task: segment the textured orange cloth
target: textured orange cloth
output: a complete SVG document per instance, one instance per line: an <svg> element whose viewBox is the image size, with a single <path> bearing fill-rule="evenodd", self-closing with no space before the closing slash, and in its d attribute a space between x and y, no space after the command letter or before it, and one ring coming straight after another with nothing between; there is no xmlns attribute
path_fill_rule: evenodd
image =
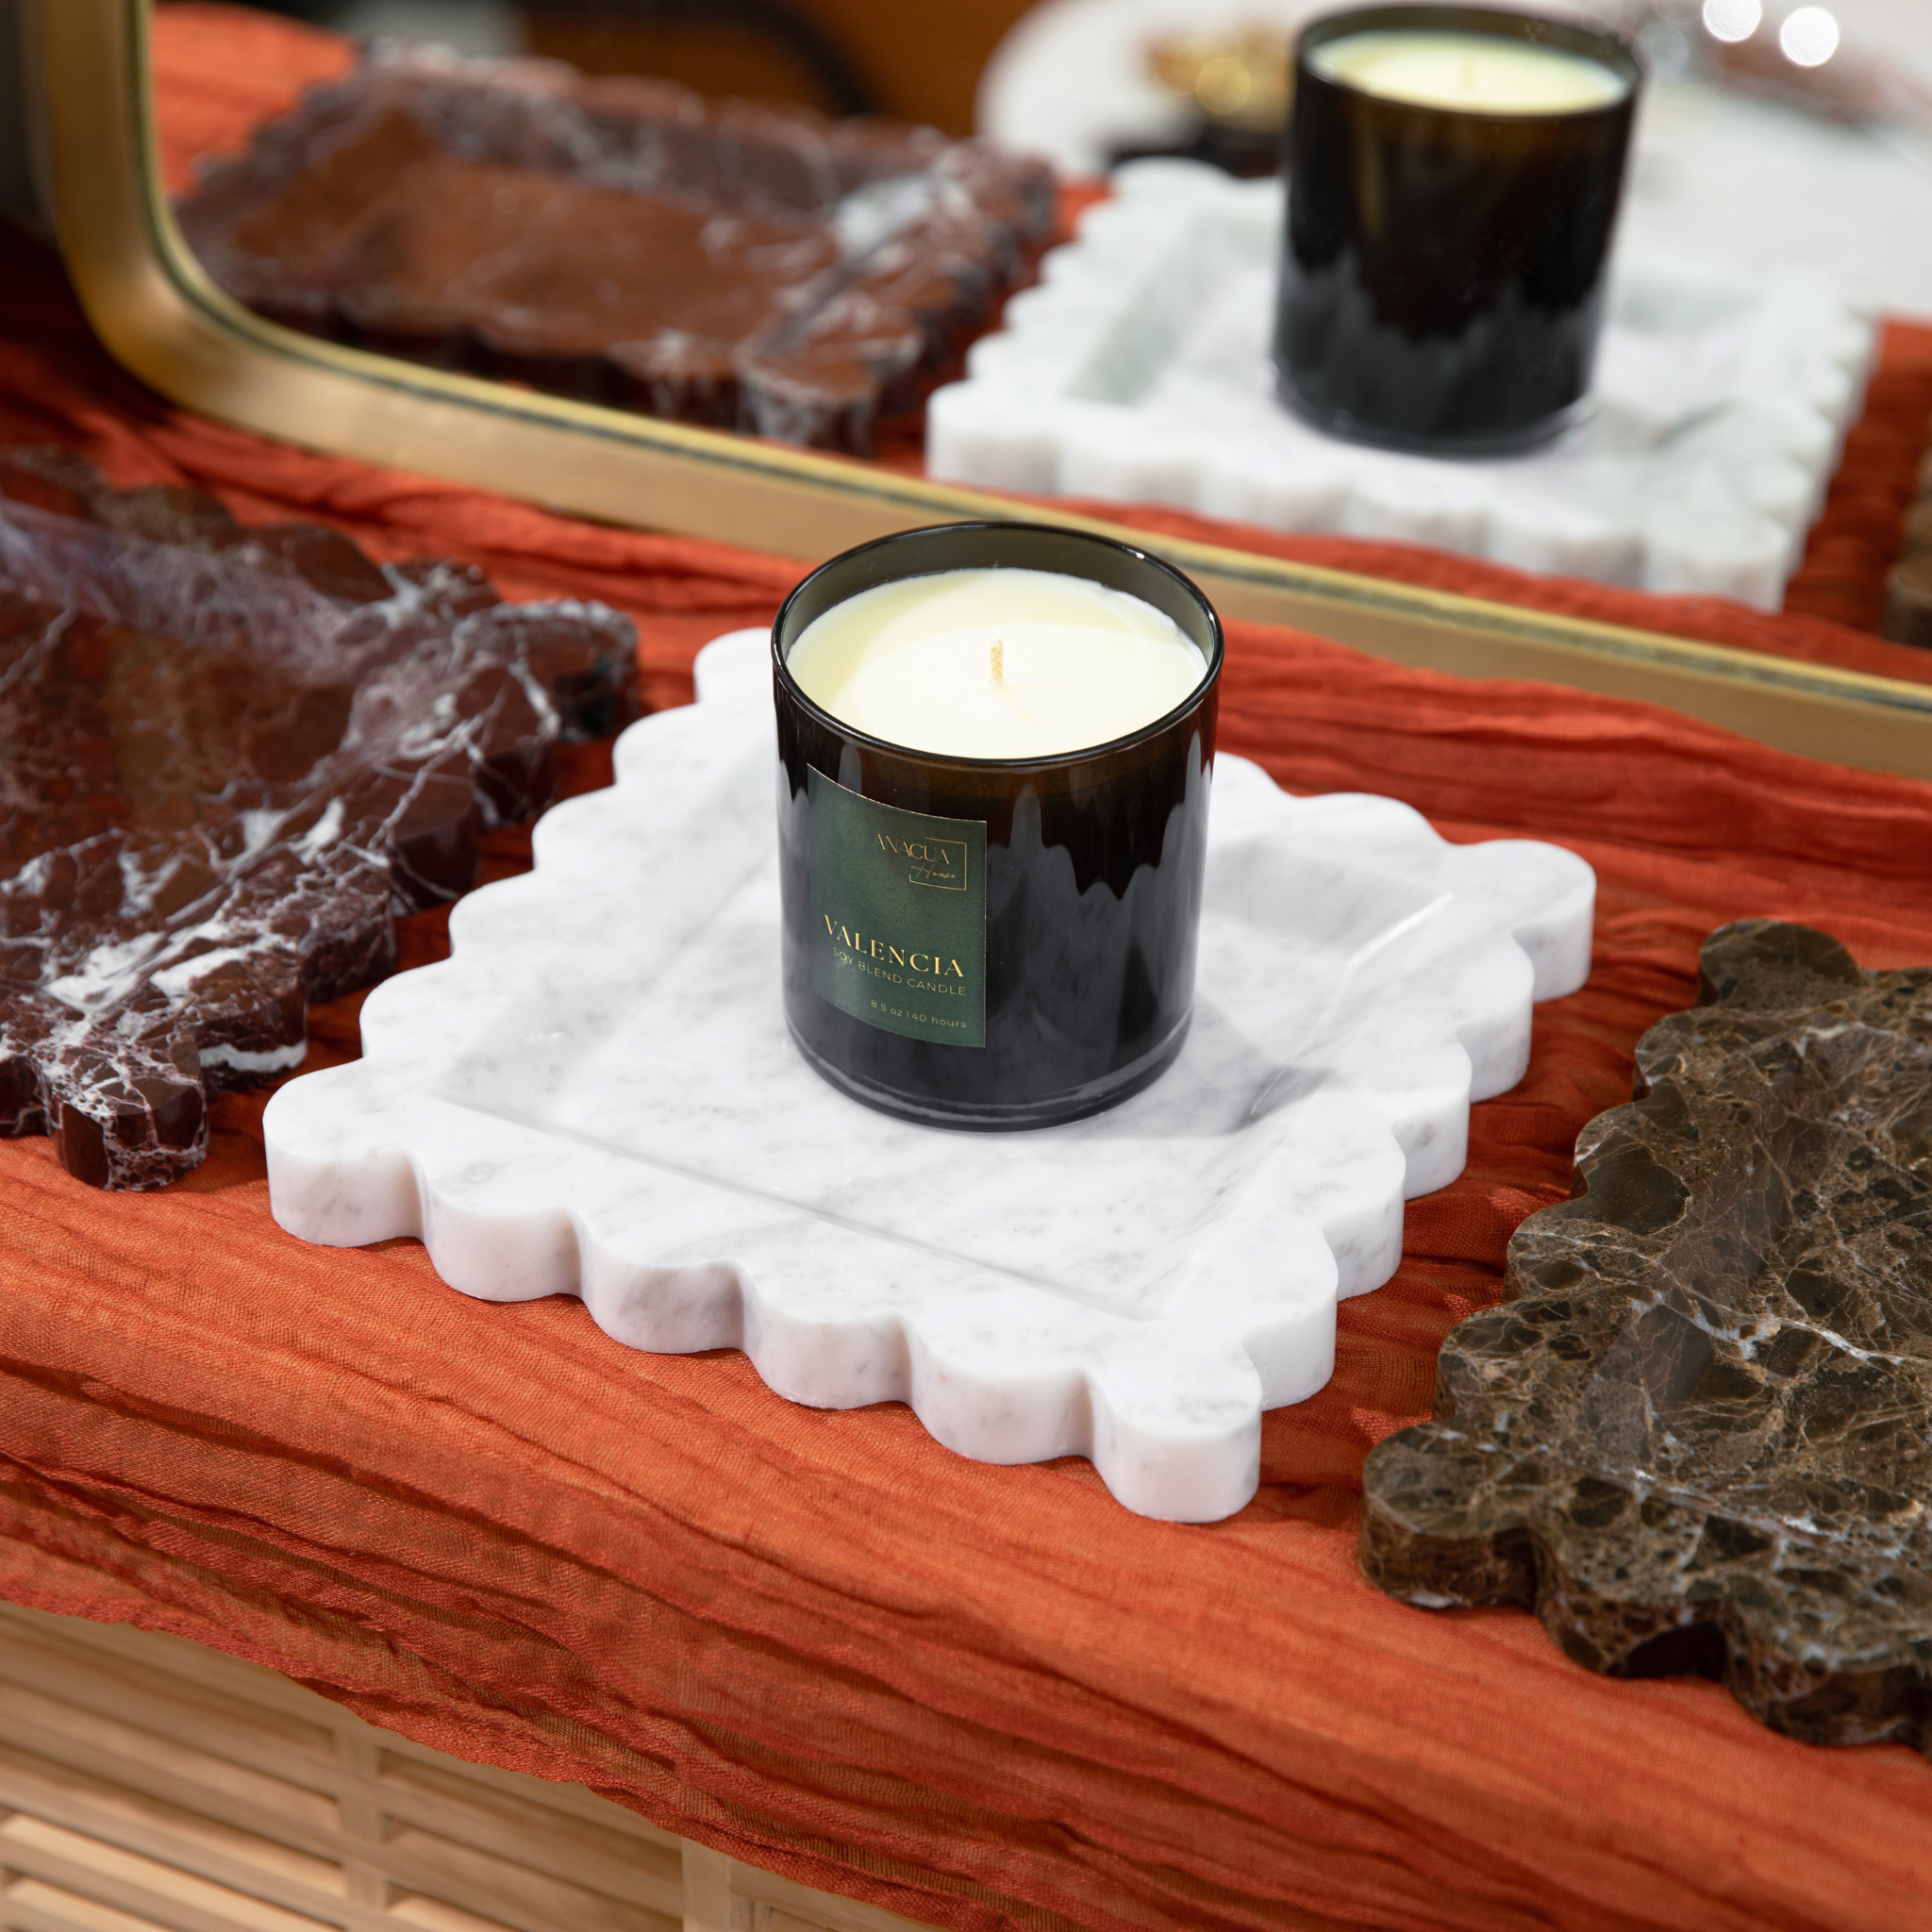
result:
<svg viewBox="0 0 1932 1932"><path fill-rule="evenodd" d="M1342 1309L1336 1377L1315 1399L1267 1418L1260 1495L1225 1524L1178 1528L1128 1516L1080 1461L991 1470L940 1450L903 1407L820 1414L774 1398L737 1353L658 1358L609 1342L571 1300L491 1307L443 1290L414 1241L347 1254L304 1247L272 1225L250 1102L228 1103L208 1165L165 1195L102 1197L63 1175L42 1141L0 1146L0 1592L42 1607L173 1630L276 1667L390 1726L459 1754L593 1785L673 1828L802 1879L947 1926L1548 1928L1878 1928L1932 1924L1932 1766L1898 1746L1826 1752L1774 1738L1707 1683L1604 1681L1567 1663L1526 1615L1407 1610L1368 1589L1354 1564L1355 1493L1366 1447L1425 1409L1441 1335L1498 1294L1504 1242L1524 1212L1565 1194L1577 1127L1625 1093L1637 1033L1690 996L1696 941L1723 919L1770 913L1825 924L1873 966L1932 961L1932 786L1811 765L1643 706L1394 668L1286 630L1233 625L1223 740L1297 789L1372 788L1411 800L1454 839L1525 834L1570 843L1600 871L1596 967L1584 991L1538 1012L1531 1073L1515 1092L1474 1109L1468 1171L1409 1209L1400 1274ZM181 416L104 368L42 258L17 247L0 258L0 438L33 432L88 447L122 480L196 480L251 516L317 509L390 554L428 548L475 559L520 592L569 587L638 614L654 691L671 699L702 636L770 614L792 567L728 548L598 529L473 492L293 452ZM318 1060L353 1050L353 1000L315 1015ZM414 957L435 955L435 920L412 929Z"/></svg>
<svg viewBox="0 0 1932 1932"><path fill-rule="evenodd" d="M0 1146L0 1591L42 1607L171 1629L270 1664L427 1743L602 1789L665 1824L803 1879L949 1926L1895 1927L1932 1922L1932 1767L1897 1746L1826 1753L1768 1735L1709 1684L1606 1682L1564 1662L1530 1618L1507 1612L1433 1616L1379 1598L1354 1567L1355 1489L1366 1446L1424 1408L1441 1333L1497 1294L1504 1241L1523 1213L1566 1193L1571 1140L1589 1115L1625 1094L1636 1033L1688 996L1696 941L1723 918L1774 912L1825 923L1874 965L1932 958L1932 788L1811 766L1641 707L1391 668L1286 632L1234 627L1225 738L1294 786L1379 786L1417 802L1453 837L1527 832L1574 844L1602 875L1596 968L1587 991L1541 1012L1526 1082L1474 1113L1468 1172L1409 1208L1399 1276L1342 1309L1336 1377L1317 1398L1267 1419L1260 1495L1228 1524L1186 1529L1127 1516L1080 1461L991 1470L937 1448L903 1407L817 1414L771 1396L738 1354L658 1358L619 1348L568 1300L491 1307L441 1289L415 1242L348 1254L303 1247L272 1226L256 1143L228 1130L206 1169L168 1195L101 1197L61 1174L41 1141Z"/></svg>

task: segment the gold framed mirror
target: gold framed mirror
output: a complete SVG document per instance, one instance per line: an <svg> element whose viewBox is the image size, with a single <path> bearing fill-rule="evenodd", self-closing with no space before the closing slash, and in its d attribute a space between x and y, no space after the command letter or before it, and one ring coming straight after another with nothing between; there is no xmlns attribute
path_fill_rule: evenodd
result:
<svg viewBox="0 0 1932 1932"><path fill-rule="evenodd" d="M1932 777L1932 687L1468 598L1143 531L718 431L694 428L403 362L291 331L246 310L214 286L182 242L160 182L148 65L149 0L13 0L23 114L35 142L39 195L88 317L111 355L175 403L281 441L520 496L562 512L728 542L812 564L852 544L902 528L963 518L1043 518L1155 548L1201 582L1226 615L1294 626L1383 658L1472 676L1530 677L1667 706L1783 749L1861 767Z"/></svg>

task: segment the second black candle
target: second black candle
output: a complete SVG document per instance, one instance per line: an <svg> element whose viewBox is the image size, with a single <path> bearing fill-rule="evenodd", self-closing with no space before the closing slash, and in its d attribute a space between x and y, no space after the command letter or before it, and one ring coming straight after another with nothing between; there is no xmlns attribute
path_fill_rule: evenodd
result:
<svg viewBox="0 0 1932 1932"><path fill-rule="evenodd" d="M1289 208L1275 349L1283 397L1299 413L1337 434L1432 453L1476 454L1528 447L1562 430L1586 395L1605 302L1607 257L1621 189L1639 77L1635 58L1613 34L1479 8L1400 5L1332 16L1307 28L1297 45L1294 108L1287 138ZM1353 34L1404 32L1484 35L1557 50L1599 62L1625 84L1618 97L1597 108L1542 113L1429 106L1378 95L1324 71L1321 49Z"/></svg>

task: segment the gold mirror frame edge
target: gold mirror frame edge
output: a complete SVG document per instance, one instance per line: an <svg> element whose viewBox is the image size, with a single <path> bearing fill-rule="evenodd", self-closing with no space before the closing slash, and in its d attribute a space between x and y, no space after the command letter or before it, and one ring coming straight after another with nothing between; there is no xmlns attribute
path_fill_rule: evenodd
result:
<svg viewBox="0 0 1932 1932"><path fill-rule="evenodd" d="M1385 658L1469 676L1533 678L1664 705L1784 750L1844 764L1932 779L1932 688L1437 592L1145 532L973 491L875 473L851 463L415 367L296 334L252 315L214 287L184 245L161 188L151 112L146 0L25 0L26 72L41 75L41 128L59 245L91 325L122 365L175 403L280 441L518 496L562 512L735 544L814 563L867 539L924 524L967 518L1050 520L1156 549L1200 582L1226 616L1293 626Z"/></svg>

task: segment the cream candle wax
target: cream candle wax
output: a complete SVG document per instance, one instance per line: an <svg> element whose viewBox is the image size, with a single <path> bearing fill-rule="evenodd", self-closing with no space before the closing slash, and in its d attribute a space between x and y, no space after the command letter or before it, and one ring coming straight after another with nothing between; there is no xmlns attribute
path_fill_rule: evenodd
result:
<svg viewBox="0 0 1932 1932"><path fill-rule="evenodd" d="M1064 573L1000 568L941 572L878 585L832 608L804 629L786 660L791 675L808 697L835 718L872 737L916 750L975 758L1011 759L1059 756L1131 735L1181 705L1208 672L1204 655L1170 617L1130 593Z"/></svg>
<svg viewBox="0 0 1932 1932"><path fill-rule="evenodd" d="M1041 526L969 525L909 532L850 551L806 578L774 625L785 1015L797 1046L824 1077L867 1103L921 1122L984 1128L1041 1125L1112 1106L1156 1078L1181 1049L1191 1012L1222 642L1215 613L1193 586L1154 557L1103 539Z"/></svg>
<svg viewBox="0 0 1932 1932"><path fill-rule="evenodd" d="M1598 60L1559 47L1463 32L1371 30L1352 33L1316 47L1309 62L1320 72L1374 96L1426 107L1500 114L1577 112L1614 104L1628 92L1628 83Z"/></svg>

